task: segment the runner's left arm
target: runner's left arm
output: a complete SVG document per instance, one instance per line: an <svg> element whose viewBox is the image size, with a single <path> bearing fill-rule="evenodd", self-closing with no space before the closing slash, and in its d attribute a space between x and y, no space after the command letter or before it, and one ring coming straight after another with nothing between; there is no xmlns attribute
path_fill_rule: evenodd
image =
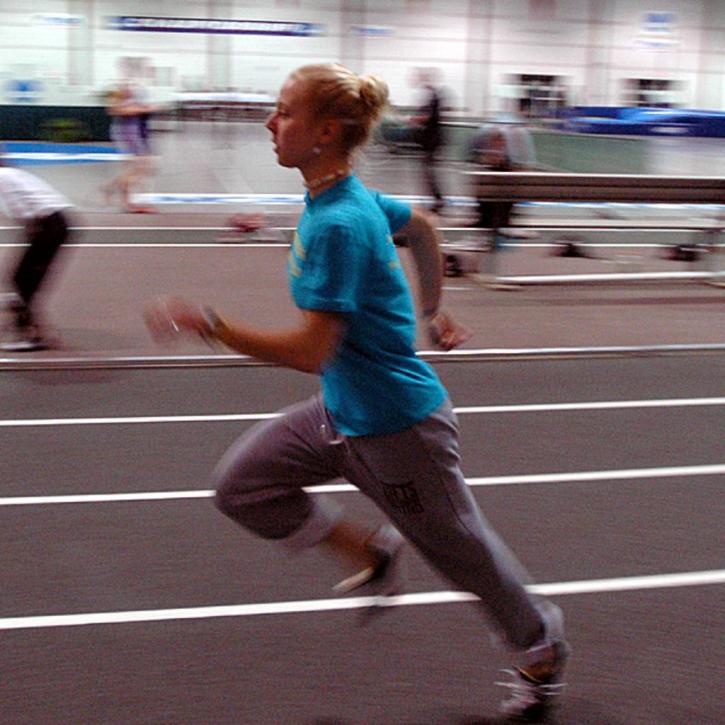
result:
<svg viewBox="0 0 725 725"><path fill-rule="evenodd" d="M441 236L430 213L419 209L413 209L410 220L396 232L396 236L404 236L413 256L418 281L421 315L427 326L427 330L432 342L442 349L449 350L458 346L470 338L470 332L455 321L451 315L441 309L443 278L443 262L440 248Z"/></svg>

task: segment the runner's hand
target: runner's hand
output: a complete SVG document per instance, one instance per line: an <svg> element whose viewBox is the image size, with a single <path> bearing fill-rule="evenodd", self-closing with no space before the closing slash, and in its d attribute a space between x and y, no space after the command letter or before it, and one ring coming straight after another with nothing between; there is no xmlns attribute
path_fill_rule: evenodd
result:
<svg viewBox="0 0 725 725"><path fill-rule="evenodd" d="M448 351L458 347L470 338L471 334L469 330L456 322L447 312L440 310L437 313L427 319L427 331L432 343L442 350Z"/></svg>
<svg viewBox="0 0 725 725"><path fill-rule="evenodd" d="M160 342L168 342L183 334L198 335L205 337L209 334L209 323L200 306L182 299L174 297L159 297L147 306L144 312L144 320L153 338Z"/></svg>

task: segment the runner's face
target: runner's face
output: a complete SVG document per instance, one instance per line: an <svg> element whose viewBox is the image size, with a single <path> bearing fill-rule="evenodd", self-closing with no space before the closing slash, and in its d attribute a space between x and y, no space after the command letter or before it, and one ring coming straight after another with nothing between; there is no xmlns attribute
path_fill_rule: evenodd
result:
<svg viewBox="0 0 725 725"><path fill-rule="evenodd" d="M271 132L278 163L282 166L302 169L317 157L313 150L317 143L318 125L312 117L306 102L305 84L298 79L290 78L285 83L280 92L275 110L266 123L266 127Z"/></svg>

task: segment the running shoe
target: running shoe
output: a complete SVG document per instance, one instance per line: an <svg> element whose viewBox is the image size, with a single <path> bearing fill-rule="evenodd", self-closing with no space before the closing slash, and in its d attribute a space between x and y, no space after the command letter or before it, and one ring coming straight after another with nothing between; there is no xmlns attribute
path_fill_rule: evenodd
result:
<svg viewBox="0 0 725 725"><path fill-rule="evenodd" d="M563 680L564 672L570 653L569 645L563 641L556 641L543 647L531 648L528 659L532 660L525 666L504 671L512 677L512 682L497 682L497 684L511 689L510 696L501 703L501 714L510 722L546 722L558 705L562 691L566 686ZM531 655L543 649L541 660Z"/></svg>
<svg viewBox="0 0 725 725"><path fill-rule="evenodd" d="M0 350L8 352L27 352L48 349L52 344L40 334L35 327L18 327L7 332L5 337L0 342Z"/></svg>
<svg viewBox="0 0 725 725"><path fill-rule="evenodd" d="M46 349L57 346L57 340L52 339L36 322L32 314L25 304L18 298L15 300L11 300L5 308L11 310L12 320L3 323L0 327L0 350L8 352L27 352ZM0 310L6 301L0 299Z"/></svg>
<svg viewBox="0 0 725 725"><path fill-rule="evenodd" d="M14 292L8 292L6 293L0 293L0 310L7 312L15 312L24 307L24 303L18 294Z"/></svg>
<svg viewBox="0 0 725 725"><path fill-rule="evenodd" d="M404 539L394 526L384 525L375 531L366 543L368 550L373 553L377 561L376 565L367 567L340 582L333 587L333 591L338 594L357 592L362 596L372 596L376 600L363 611L363 621L368 620L371 616L382 612L387 598L400 593L402 589L402 556Z"/></svg>

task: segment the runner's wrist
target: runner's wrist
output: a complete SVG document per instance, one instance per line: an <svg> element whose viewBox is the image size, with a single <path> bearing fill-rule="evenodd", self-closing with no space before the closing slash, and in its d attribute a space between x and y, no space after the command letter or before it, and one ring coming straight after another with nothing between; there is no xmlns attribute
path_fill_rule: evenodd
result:
<svg viewBox="0 0 725 725"><path fill-rule="evenodd" d="M433 306L430 306L422 310L420 315L422 320L430 320L436 316L440 312L440 308L437 304Z"/></svg>
<svg viewBox="0 0 725 725"><path fill-rule="evenodd" d="M227 324L212 307L204 307L202 313L206 327L204 334L210 338L223 342L229 329Z"/></svg>

